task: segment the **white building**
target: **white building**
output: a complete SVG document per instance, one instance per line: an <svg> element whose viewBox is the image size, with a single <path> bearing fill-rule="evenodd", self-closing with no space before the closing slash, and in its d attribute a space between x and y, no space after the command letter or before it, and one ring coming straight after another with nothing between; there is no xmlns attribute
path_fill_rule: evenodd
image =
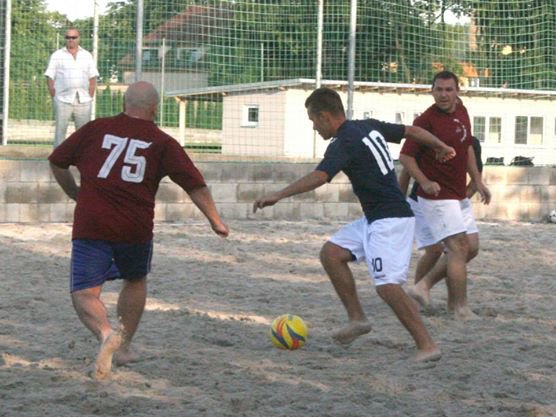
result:
<svg viewBox="0 0 556 417"><path fill-rule="evenodd" d="M180 141L184 144L185 132L185 102L201 97L205 99L222 100L223 105L222 138L222 153L226 155L274 157L317 158L322 156L327 143L314 133L304 106L305 99L315 87L315 81L310 79L294 79L278 81L210 87L168 92L167 96L174 96L180 103ZM556 165L556 92L528 90L490 89L472 88L461 88L460 95L469 112L474 135L480 139L483 145L482 158L484 162L490 157L503 158L507 166L515 156L533 157L534 165ZM433 101L429 85L373 83L359 82L354 84L353 105L353 119L374 118L390 122L412 124L414 118L431 105ZM347 83L343 81L324 81L320 84L339 90L347 107ZM400 146L394 144L391 149L393 156L397 158Z"/></svg>

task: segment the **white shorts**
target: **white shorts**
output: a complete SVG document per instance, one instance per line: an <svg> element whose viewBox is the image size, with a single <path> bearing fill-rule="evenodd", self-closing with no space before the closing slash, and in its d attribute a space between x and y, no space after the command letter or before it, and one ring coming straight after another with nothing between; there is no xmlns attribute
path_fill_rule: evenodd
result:
<svg viewBox="0 0 556 417"><path fill-rule="evenodd" d="M439 242L448 237L464 232L468 234L478 233L478 229L473 214L471 202L468 198L461 200L432 200L418 197L418 209L421 213L426 223L435 242Z"/></svg>
<svg viewBox="0 0 556 417"><path fill-rule="evenodd" d="M386 284L403 284L406 280L412 251L415 219L411 217L405 218L389 218L376 220L369 225L367 218L363 217L341 228L328 241L350 251L355 258L355 262L361 262L366 260L369 273L373 279L375 287Z"/></svg>
<svg viewBox="0 0 556 417"><path fill-rule="evenodd" d="M426 221L423 213L417 201L413 200L414 199L408 197L407 200L415 216L415 243L418 249L422 249L433 245L438 242L434 237Z"/></svg>

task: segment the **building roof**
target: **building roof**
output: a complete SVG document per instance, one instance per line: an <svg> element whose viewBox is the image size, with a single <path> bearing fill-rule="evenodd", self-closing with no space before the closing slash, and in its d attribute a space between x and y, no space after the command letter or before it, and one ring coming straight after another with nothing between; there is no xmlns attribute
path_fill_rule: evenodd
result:
<svg viewBox="0 0 556 417"><path fill-rule="evenodd" d="M300 88L310 90L314 89L317 82L313 79L298 78L294 79L238 84L234 84L170 91L166 92L165 97L174 97L180 100L185 100L193 96L202 96L206 97L210 95L224 95L269 90L283 90L291 88ZM466 87L460 90L460 96L475 96L492 97L511 98L556 100L556 91L530 90L499 88ZM377 82L354 82L354 91L369 91L414 94L424 94L430 92L431 85L419 84L387 83ZM320 85L340 90L348 90L348 81L323 80Z"/></svg>
<svg viewBox="0 0 556 417"><path fill-rule="evenodd" d="M222 27L221 20L232 18L232 10L222 7L190 6L181 12L171 17L151 32L143 37L143 46L160 46L163 39L174 42L178 42L183 46L193 46L197 47L204 44L208 41L209 36L213 36L215 31ZM133 65L135 59L135 55L131 53L125 55L118 63L121 65Z"/></svg>
<svg viewBox="0 0 556 417"><path fill-rule="evenodd" d="M233 12L227 8L219 7L220 8L201 6L189 6L183 11L167 20L153 31L144 37L144 44L154 43L158 44L164 39L183 42L188 44L199 45L205 43L209 35L213 33L215 28L221 27L221 20L231 18Z"/></svg>

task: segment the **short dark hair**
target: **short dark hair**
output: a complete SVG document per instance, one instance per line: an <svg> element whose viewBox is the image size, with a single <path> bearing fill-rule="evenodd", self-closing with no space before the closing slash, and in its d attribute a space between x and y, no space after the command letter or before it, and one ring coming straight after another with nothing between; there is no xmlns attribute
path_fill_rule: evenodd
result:
<svg viewBox="0 0 556 417"><path fill-rule="evenodd" d="M320 87L312 92L306 100L305 105L306 109L313 113L319 113L323 111L327 111L334 115L339 114L345 114L344 107L340 95L335 90L325 87Z"/></svg>
<svg viewBox="0 0 556 417"><path fill-rule="evenodd" d="M455 82L457 88L459 88L459 79L456 74L450 71L445 70L443 71L437 72L433 78L431 85L433 89L435 84L436 80L441 79L453 79Z"/></svg>

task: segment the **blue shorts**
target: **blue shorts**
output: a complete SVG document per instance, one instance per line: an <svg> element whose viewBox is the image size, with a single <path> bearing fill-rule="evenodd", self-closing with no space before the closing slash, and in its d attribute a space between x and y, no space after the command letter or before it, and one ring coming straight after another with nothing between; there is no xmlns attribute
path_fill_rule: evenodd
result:
<svg viewBox="0 0 556 417"><path fill-rule="evenodd" d="M101 240L77 239L72 241L71 269L70 274L70 292L101 286L108 280L121 279L133 280L143 278L150 272L153 247L152 241L140 244L115 243Z"/></svg>

